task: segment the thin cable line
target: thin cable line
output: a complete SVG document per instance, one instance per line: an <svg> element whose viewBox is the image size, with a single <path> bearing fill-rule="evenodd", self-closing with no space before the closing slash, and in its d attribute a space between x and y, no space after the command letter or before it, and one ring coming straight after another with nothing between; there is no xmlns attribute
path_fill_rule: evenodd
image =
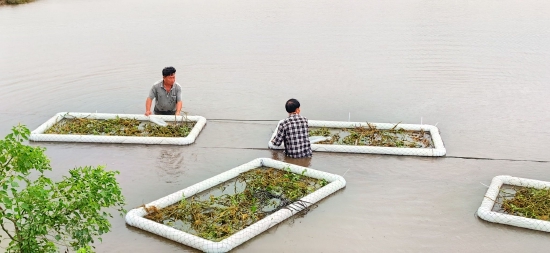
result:
<svg viewBox="0 0 550 253"><path fill-rule="evenodd" d="M446 156L442 157L432 157L436 159L442 158L451 159L457 159L478 160L499 161L521 162L527 162L546 163L550 163L550 161L543 160L539 160L517 159L506 159L498 158L476 157L454 156ZM266 148L257 148L235 147L199 147L202 148L225 149L232 149L253 150L264 150L268 151L270 150L277 151L272 149ZM370 155L386 155L384 154L367 154ZM354 154L355 153L350 153L350 154ZM411 156L414 157L416 156Z"/></svg>

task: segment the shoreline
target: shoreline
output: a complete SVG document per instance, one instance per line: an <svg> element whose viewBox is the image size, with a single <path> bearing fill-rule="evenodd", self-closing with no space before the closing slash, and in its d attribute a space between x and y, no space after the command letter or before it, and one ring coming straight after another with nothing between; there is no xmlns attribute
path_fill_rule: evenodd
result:
<svg viewBox="0 0 550 253"><path fill-rule="evenodd" d="M34 0L15 0L15 3L8 3L7 0L0 0L0 6L9 5L15 5L24 4L32 2L34 2Z"/></svg>

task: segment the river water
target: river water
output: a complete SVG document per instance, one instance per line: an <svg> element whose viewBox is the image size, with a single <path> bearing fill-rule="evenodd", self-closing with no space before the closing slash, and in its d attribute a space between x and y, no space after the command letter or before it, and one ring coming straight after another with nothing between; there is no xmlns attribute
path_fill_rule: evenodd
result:
<svg viewBox="0 0 550 253"><path fill-rule="evenodd" d="M13 7L0 7L0 135L5 136L12 126L21 123L33 129L58 112L144 113L144 103L150 86L161 77L161 68L172 65L177 69L177 80L183 87L184 111L206 117L209 121L194 145L186 146L159 146L57 143L31 143L46 147L54 169L49 175L58 179L74 166L101 165L121 172L119 178L129 209L152 201L258 157L271 157L284 160L280 153L265 148L278 119L285 118L284 101L293 97L301 101L302 116L317 120L422 123L439 126L447 151L447 157L432 158L316 153L311 161L285 160L345 176L347 187L323 201L305 217L284 223L236 248L235 252L545 252L550 244L546 233L483 222L474 215L492 178L502 174L550 181L550 102L550 2L541 0L503 1L398 0L380 1L254 1L246 0L220 1L38 0L34 3ZM123 217L112 219L113 229L96 245L98 252L192 252L196 250L125 225Z"/></svg>

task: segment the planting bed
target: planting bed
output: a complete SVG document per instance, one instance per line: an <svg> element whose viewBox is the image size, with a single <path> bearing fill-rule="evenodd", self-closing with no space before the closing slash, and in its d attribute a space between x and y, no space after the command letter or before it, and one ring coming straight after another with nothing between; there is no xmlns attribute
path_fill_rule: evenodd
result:
<svg viewBox="0 0 550 253"><path fill-rule="evenodd" d="M266 158L259 158L153 202L130 211L126 216L126 222L130 225L135 226L164 237L207 252L226 252L297 213L303 210L307 210L311 205L345 186L345 180L340 176Z"/></svg>
<svg viewBox="0 0 550 253"><path fill-rule="evenodd" d="M550 182L507 176L496 176L493 180L477 212L478 217L487 221L537 230L541 231L550 232L550 201Z"/></svg>
<svg viewBox="0 0 550 253"><path fill-rule="evenodd" d="M35 130L31 132L30 141L91 142L114 143L168 144L177 145L192 144L206 123L206 119L199 116L174 116L158 115L152 116L167 122L168 126L162 126L152 123L147 116L136 114L116 114L94 113L69 113L65 112L57 114Z"/></svg>
<svg viewBox="0 0 550 253"><path fill-rule="evenodd" d="M405 124L374 123L321 121L309 120L310 136L323 136L328 139L323 141L312 143L312 151L338 152L383 154L404 155L429 156L444 156L446 152L438 130L435 126L427 125ZM268 144L271 149L284 149L284 143L280 146L274 146L270 141L275 137L278 125Z"/></svg>

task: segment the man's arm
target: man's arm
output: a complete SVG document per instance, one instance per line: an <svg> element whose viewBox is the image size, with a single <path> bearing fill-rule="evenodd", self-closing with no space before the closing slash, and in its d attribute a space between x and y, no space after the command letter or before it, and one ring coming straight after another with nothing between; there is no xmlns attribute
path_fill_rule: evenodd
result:
<svg viewBox="0 0 550 253"><path fill-rule="evenodd" d="M152 100L157 97L156 95L155 85L152 86L146 101L146 110L145 115L147 116L151 115L151 110ZM157 101L158 103L158 100Z"/></svg>
<svg viewBox="0 0 550 253"><path fill-rule="evenodd" d="M280 146L283 142L285 133L284 128L282 122L281 123L278 127L276 136L275 136L271 142L276 146Z"/></svg>
<svg viewBox="0 0 550 253"><path fill-rule="evenodd" d="M176 83L177 84L176 95L176 110L175 115L179 115L181 114L181 110L183 105L182 98L182 90L180 85Z"/></svg>
<svg viewBox="0 0 550 253"><path fill-rule="evenodd" d="M146 110L145 115L147 116L151 115L151 109L152 99L148 97L147 96L146 103Z"/></svg>
<svg viewBox="0 0 550 253"><path fill-rule="evenodd" d="M178 101L176 105L176 110L175 115L180 115L182 107L182 101Z"/></svg>

